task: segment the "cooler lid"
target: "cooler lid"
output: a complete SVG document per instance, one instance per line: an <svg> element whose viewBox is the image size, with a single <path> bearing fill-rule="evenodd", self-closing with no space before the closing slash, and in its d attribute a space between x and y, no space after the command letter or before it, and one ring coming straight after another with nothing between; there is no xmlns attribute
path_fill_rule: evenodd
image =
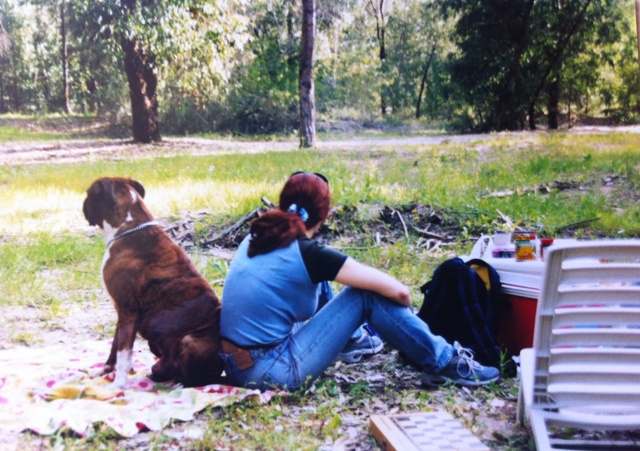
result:
<svg viewBox="0 0 640 451"><path fill-rule="evenodd" d="M489 252L489 255L485 255L479 258L493 267L499 274L501 283L530 289L539 290L542 284L542 280L545 266L544 262L536 261L528 261L516 262L514 258L493 258ZM460 257L464 261L468 261L475 257L469 255L465 255Z"/></svg>
<svg viewBox="0 0 640 451"><path fill-rule="evenodd" d="M539 289L530 288L512 285L502 283L502 292L507 295L516 296L524 298L528 298L537 301L539 294Z"/></svg>
<svg viewBox="0 0 640 451"><path fill-rule="evenodd" d="M500 277L501 283L508 285L515 289L515 287L526 290L534 290L536 293L535 298L537 298L537 292L541 289L545 265L544 261L535 260L531 261L522 261L518 262L513 258L494 258L492 255L493 244L491 238L487 236L483 236L477 241L469 255L465 255L459 256L464 262L474 258L481 259L496 269ZM561 243L570 242L576 240L562 239L554 240L554 245Z"/></svg>
<svg viewBox="0 0 640 451"><path fill-rule="evenodd" d="M544 266L543 262L517 262L513 259L482 259L495 268L499 275L501 283L516 287L539 291L542 285ZM506 262L502 262L499 260L506 260Z"/></svg>

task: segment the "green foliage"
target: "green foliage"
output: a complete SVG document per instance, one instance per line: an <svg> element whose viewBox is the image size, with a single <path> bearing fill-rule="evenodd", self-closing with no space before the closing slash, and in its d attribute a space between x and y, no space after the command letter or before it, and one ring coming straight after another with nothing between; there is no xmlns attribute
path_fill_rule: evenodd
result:
<svg viewBox="0 0 640 451"><path fill-rule="evenodd" d="M387 73L380 74L386 80L384 92L388 103L395 115L415 116L417 103L423 77L426 71L427 79L424 87L422 111L426 111L435 117L443 117L442 112L438 112L437 107L447 108L437 98L443 94L438 92L437 85L442 69L441 63L446 50L451 48L445 39L452 24L441 19L437 5L433 2L418 0L397 3L390 14L386 28L388 52L385 64Z"/></svg>
<svg viewBox="0 0 640 451"><path fill-rule="evenodd" d="M557 2L547 1L535 2L506 0L492 3L458 0L447 5L459 18L453 38L461 51L452 55L451 73L453 82L459 85L464 104L473 108L473 128L481 130L523 129L528 121L533 122L538 111L555 106L551 89L566 86L565 100L572 101L581 98L593 99L589 90L604 82L597 70L603 66L603 61L611 61L612 46L620 40L620 32L628 26L621 19L623 12L621 3L604 0L584 2L578 0L563 2L561 8ZM461 126L468 127L469 113L463 112Z"/></svg>
<svg viewBox="0 0 640 451"><path fill-rule="evenodd" d="M317 16L315 74L316 108L320 119L342 118L372 121L380 117L382 99L386 106L386 117L403 118L414 116L421 95L420 114L458 131L523 128L548 114L550 94L556 86L561 116L573 121L587 114L625 123L635 121L639 111L640 82L637 76L637 48L631 0L566 1L559 10L555 1L501 0L497 2L415 0L383 3L386 59L380 62L375 17L359 2L318 0ZM300 12L295 1L281 0L210 2L203 0L166 0L115 2L108 0L65 0L69 56L69 92L73 111L105 116L115 124L128 123L130 101L121 48L122 39L135 40L148 57L147 67L158 75L158 97L162 132L180 135L217 132L240 134L265 133L296 133L299 119L298 80L299 68ZM18 9L12 1L0 0L0 20L5 31L0 34L0 112L58 112L62 107L61 21L59 0L25 0Z"/></svg>

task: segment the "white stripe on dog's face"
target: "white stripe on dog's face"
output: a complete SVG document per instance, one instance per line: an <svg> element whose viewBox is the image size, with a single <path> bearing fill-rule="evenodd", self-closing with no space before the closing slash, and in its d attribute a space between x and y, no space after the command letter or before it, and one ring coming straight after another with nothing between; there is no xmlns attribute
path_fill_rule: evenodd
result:
<svg viewBox="0 0 640 451"><path fill-rule="evenodd" d="M131 197L134 204L138 202L138 193L134 190L130 190ZM125 219L126 222L130 222L133 221L133 218L130 211L129 210Z"/></svg>

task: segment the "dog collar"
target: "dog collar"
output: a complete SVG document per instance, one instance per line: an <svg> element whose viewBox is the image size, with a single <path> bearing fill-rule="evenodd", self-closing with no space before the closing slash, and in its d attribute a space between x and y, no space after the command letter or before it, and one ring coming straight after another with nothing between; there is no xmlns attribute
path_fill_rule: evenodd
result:
<svg viewBox="0 0 640 451"><path fill-rule="evenodd" d="M110 246L114 241L127 235L135 232L150 226L159 225L158 221L154 220L153 220L141 224L131 229L125 231L120 234L115 236L111 239L108 241L107 246Z"/></svg>

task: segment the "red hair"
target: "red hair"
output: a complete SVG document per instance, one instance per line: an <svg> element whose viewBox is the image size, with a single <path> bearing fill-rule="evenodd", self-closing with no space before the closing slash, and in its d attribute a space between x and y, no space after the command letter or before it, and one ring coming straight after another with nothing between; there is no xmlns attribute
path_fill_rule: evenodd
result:
<svg viewBox="0 0 640 451"><path fill-rule="evenodd" d="M249 257L270 252L276 249L287 246L318 224L326 220L330 207L330 193L328 183L323 178L311 173L302 172L292 175L286 182L280 195L278 210L272 210L251 222L250 231L252 236L248 252ZM302 216L307 216L304 222Z"/></svg>

